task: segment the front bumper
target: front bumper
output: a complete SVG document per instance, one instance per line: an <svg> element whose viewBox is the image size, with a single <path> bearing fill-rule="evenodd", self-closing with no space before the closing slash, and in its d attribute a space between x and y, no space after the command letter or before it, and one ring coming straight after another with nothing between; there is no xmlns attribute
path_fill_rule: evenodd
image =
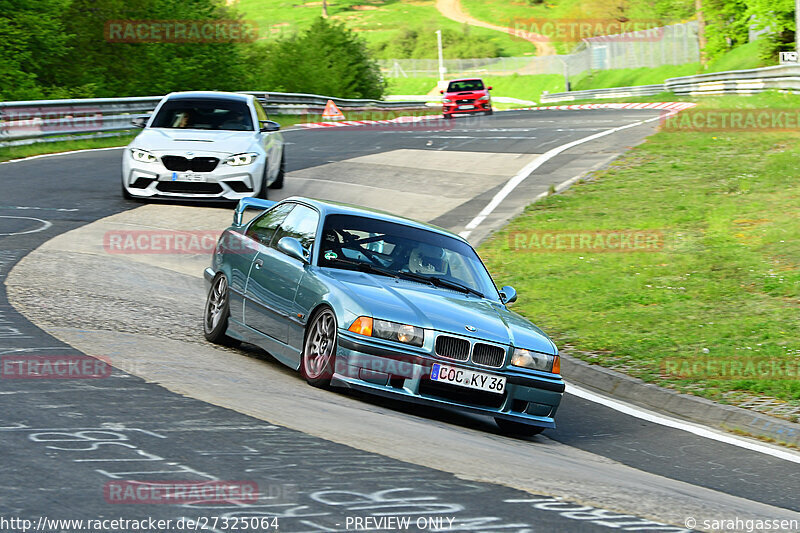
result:
<svg viewBox="0 0 800 533"><path fill-rule="evenodd" d="M212 172L192 172L200 177L200 181L181 181L181 172L175 172L166 168L160 160L154 163L140 163L127 156L123 163L122 177L123 185L129 194L138 198L160 198L164 199L183 198L209 200L227 200L236 201L242 198L251 197L259 192L264 174L264 158L262 157L252 164L235 167L219 164Z"/></svg>
<svg viewBox="0 0 800 533"><path fill-rule="evenodd" d="M400 350L383 342L340 330L338 334L338 343L335 372L331 384L416 403L440 407L447 407L546 428L555 428L554 418L565 388L563 380L559 377L548 378L531 374L522 370L478 368L436 357L421 351ZM508 379L503 395L443 384L430 380L431 366L436 362L453 366L461 366L492 375L504 376Z"/></svg>

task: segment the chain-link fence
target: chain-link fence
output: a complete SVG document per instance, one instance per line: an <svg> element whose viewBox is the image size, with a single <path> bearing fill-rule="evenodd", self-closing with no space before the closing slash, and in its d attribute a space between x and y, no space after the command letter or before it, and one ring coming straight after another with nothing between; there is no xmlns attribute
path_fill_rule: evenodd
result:
<svg viewBox="0 0 800 533"><path fill-rule="evenodd" d="M448 59L443 62L448 78L475 76L522 74L568 74L573 76L589 70L601 70L627 68L656 67L663 65L699 62L700 52L697 37L697 21L690 22L624 34L594 37L583 40L573 54L532 57L512 57L465 59ZM383 59L378 62L385 77L439 77L438 61L434 59Z"/></svg>

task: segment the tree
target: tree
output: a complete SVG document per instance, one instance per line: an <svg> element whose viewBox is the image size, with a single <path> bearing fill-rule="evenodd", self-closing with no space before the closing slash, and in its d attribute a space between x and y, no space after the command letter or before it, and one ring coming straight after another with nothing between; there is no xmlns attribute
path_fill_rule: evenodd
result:
<svg viewBox="0 0 800 533"><path fill-rule="evenodd" d="M261 44L250 54L251 73L248 85L255 90L302 92L349 98L381 98L386 87L378 66L368 53L365 42L353 32L342 25L323 18L318 18L305 33L267 44Z"/></svg>
<svg viewBox="0 0 800 533"><path fill-rule="evenodd" d="M58 92L58 88L51 85L52 81L48 75L52 69L62 58L67 37L60 16L68 4L68 0L40 0L33 2L22 0L0 0L0 81L0 99L5 100L34 99L48 97Z"/></svg>

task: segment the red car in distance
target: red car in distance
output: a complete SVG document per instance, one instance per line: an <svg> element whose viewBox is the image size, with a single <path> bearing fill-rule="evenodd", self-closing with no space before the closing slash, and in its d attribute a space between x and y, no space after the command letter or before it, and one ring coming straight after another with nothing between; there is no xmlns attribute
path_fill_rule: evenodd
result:
<svg viewBox="0 0 800 533"><path fill-rule="evenodd" d="M443 116L447 119L452 119L454 115L461 114L482 113L490 116L493 112L491 104L491 98L489 92L492 88L491 86L485 86L482 80L478 78L451 80L446 90L441 90L440 93L444 95L442 100L443 104Z"/></svg>

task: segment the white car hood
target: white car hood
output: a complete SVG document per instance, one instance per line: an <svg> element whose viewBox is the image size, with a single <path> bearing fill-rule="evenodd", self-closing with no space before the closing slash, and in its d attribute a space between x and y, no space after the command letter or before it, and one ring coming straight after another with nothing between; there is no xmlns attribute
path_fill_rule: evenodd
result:
<svg viewBox="0 0 800 533"><path fill-rule="evenodd" d="M188 151L209 153L207 152L234 154L250 151L254 145L258 144L258 134L253 131L217 131L182 129L145 128L131 143L131 147L149 151L159 155L170 154L180 155Z"/></svg>

